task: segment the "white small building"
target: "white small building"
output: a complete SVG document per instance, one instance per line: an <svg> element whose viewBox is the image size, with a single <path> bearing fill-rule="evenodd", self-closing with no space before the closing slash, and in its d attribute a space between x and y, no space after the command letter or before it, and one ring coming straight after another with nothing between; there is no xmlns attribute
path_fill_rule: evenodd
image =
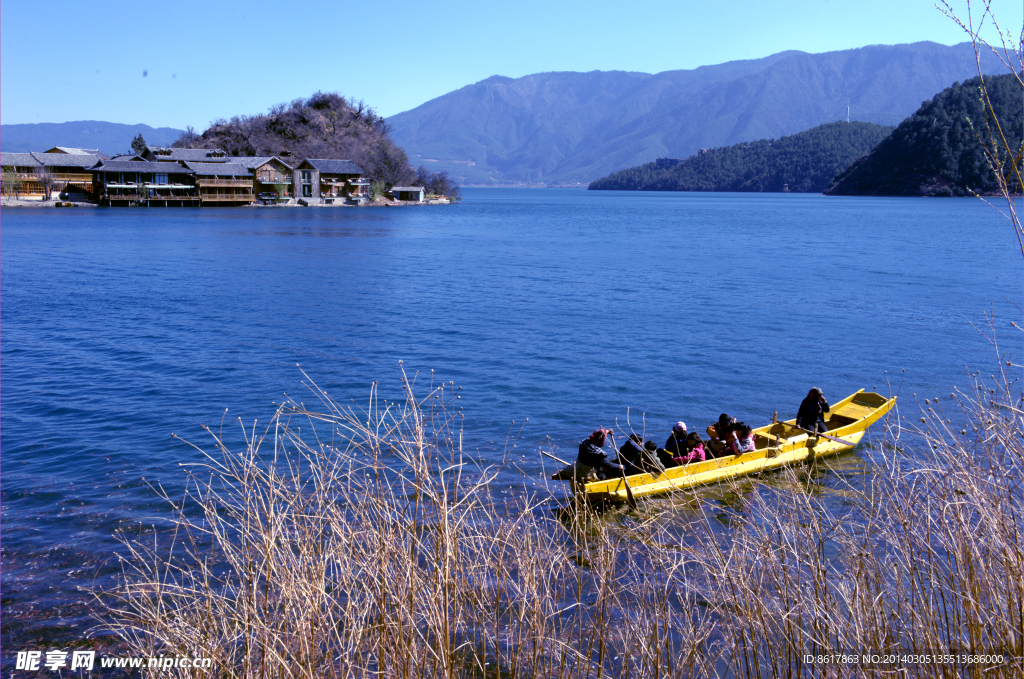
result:
<svg viewBox="0 0 1024 679"><path fill-rule="evenodd" d="M424 202L425 196L425 188L412 186L394 186L388 193L391 198L398 201L415 202Z"/></svg>

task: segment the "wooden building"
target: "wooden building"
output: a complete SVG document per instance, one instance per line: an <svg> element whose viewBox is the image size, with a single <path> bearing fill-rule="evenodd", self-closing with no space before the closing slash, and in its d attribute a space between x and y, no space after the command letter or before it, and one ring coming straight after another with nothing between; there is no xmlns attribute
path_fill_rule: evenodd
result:
<svg viewBox="0 0 1024 679"><path fill-rule="evenodd" d="M298 165L295 171L295 196L313 202L331 203L337 200L349 200L357 202L369 200L369 181L364 179L362 170L350 160L322 159L306 159Z"/></svg>
<svg viewBox="0 0 1024 679"><path fill-rule="evenodd" d="M104 160L91 169L94 196L100 204L114 206L200 206L200 201L196 193L193 172L180 164L163 163L144 161Z"/></svg>
<svg viewBox="0 0 1024 679"><path fill-rule="evenodd" d="M220 205L240 205L251 204L254 199L254 187L253 174L244 165L234 162L215 163L195 162L185 162L184 166L193 172L198 196L203 206Z"/></svg>
<svg viewBox="0 0 1024 679"><path fill-rule="evenodd" d="M51 150L44 153L37 153L33 154L49 174L53 189L58 192L69 191L73 190L84 193L92 193L92 179L91 168L103 159L100 155L79 153L68 153L64 150L58 151ZM77 151L80 149L69 149Z"/></svg>
<svg viewBox="0 0 1024 679"><path fill-rule="evenodd" d="M38 181L43 165L32 153L21 153L1 152L0 157L0 167L2 167L2 191L4 195L18 198L30 196L37 197L43 195L43 190Z"/></svg>
<svg viewBox="0 0 1024 679"><path fill-rule="evenodd" d="M291 166L276 157L231 157L231 162L243 165L253 174L254 185L253 189L257 200L263 203L276 203L285 202L294 197L294 172Z"/></svg>

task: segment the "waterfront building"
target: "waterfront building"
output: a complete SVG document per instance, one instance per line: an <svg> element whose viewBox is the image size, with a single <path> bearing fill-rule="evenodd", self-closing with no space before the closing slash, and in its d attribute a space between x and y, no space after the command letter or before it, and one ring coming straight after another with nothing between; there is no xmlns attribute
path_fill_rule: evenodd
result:
<svg viewBox="0 0 1024 679"><path fill-rule="evenodd" d="M350 160L324 159L306 159L297 166L294 175L295 196L312 203L323 201L329 204L339 199L361 202L369 200L369 181L363 178L363 171Z"/></svg>
<svg viewBox="0 0 1024 679"><path fill-rule="evenodd" d="M51 193L77 189L83 192L90 192L92 177L89 169L101 160L100 156L81 153L70 154L63 151L51 151L43 153L36 152L22 153L0 153L0 165L3 169L3 192L7 195L17 195L21 197L45 197L47 187Z"/></svg>
<svg viewBox="0 0 1024 679"><path fill-rule="evenodd" d="M94 154L76 153L72 154L65 151L56 151L51 150L44 153L32 153L50 175L52 189L58 192L68 191L91 192L92 180L91 168L103 159L100 155ZM76 151L80 149L70 149Z"/></svg>
<svg viewBox="0 0 1024 679"><path fill-rule="evenodd" d="M193 172L179 163L162 163L143 160L101 160L91 171L94 196L99 203L112 206L199 206L200 202L196 192Z"/></svg>
<svg viewBox="0 0 1024 679"><path fill-rule="evenodd" d="M425 187L407 186L394 186L387 194L394 200L410 202L423 202L425 198Z"/></svg>
<svg viewBox="0 0 1024 679"><path fill-rule="evenodd" d="M247 168L253 175L254 185L253 189L257 200L266 203L276 203L285 202L293 198L294 173L293 168L277 157L240 157L236 156L230 158L230 162L240 164Z"/></svg>
<svg viewBox="0 0 1024 679"><path fill-rule="evenodd" d="M36 159L32 153L23 153L1 152L0 157L0 166L2 166L2 190L4 195L17 197L30 196L40 196L44 193L38 181L38 174L42 169L42 163Z"/></svg>
<svg viewBox="0 0 1024 679"><path fill-rule="evenodd" d="M203 206L212 205L240 205L251 204L254 199L253 188L254 184L253 175L248 168L238 162L218 162L214 163L198 162L184 162L185 167L192 171L198 196Z"/></svg>

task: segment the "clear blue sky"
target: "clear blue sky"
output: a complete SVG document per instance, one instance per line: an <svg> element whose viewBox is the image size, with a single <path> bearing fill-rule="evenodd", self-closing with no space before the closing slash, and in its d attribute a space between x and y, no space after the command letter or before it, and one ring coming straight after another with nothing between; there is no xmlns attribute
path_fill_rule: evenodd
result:
<svg viewBox="0 0 1024 679"><path fill-rule="evenodd" d="M60 122L91 119L203 130L213 118L265 112L269 106L322 90L362 99L385 116L408 110L435 97L496 74L515 77L546 71L622 70L656 72L759 57L790 49L817 52L928 40L950 45L966 40L964 34L928 0L750 0L628 2L536 0L500 3L474 1L406 2L238 2L178 0L174 2L86 2L6 0L0 4L0 123ZM1020 34L1022 0L995 0L997 16Z"/></svg>

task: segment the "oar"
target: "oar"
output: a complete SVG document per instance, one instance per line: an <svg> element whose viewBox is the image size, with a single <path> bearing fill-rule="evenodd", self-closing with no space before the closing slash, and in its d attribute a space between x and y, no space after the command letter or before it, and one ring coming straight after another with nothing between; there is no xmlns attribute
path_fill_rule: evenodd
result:
<svg viewBox="0 0 1024 679"><path fill-rule="evenodd" d="M638 505L626 477L624 466L620 465L622 478L627 494L627 501L631 508L636 509ZM609 432L609 436L613 450L618 450L615 445L613 433Z"/></svg>
<svg viewBox="0 0 1024 679"><path fill-rule="evenodd" d="M545 452L541 449L541 454L550 458L566 466L571 466L572 463L567 462L557 457L552 454Z"/></svg>
<svg viewBox="0 0 1024 679"><path fill-rule="evenodd" d="M817 436L852 447L856 445L856 444L850 441L825 434L824 433L811 431L795 425L790 424L783 422L784 425L796 430L804 432L810 435Z"/></svg>

